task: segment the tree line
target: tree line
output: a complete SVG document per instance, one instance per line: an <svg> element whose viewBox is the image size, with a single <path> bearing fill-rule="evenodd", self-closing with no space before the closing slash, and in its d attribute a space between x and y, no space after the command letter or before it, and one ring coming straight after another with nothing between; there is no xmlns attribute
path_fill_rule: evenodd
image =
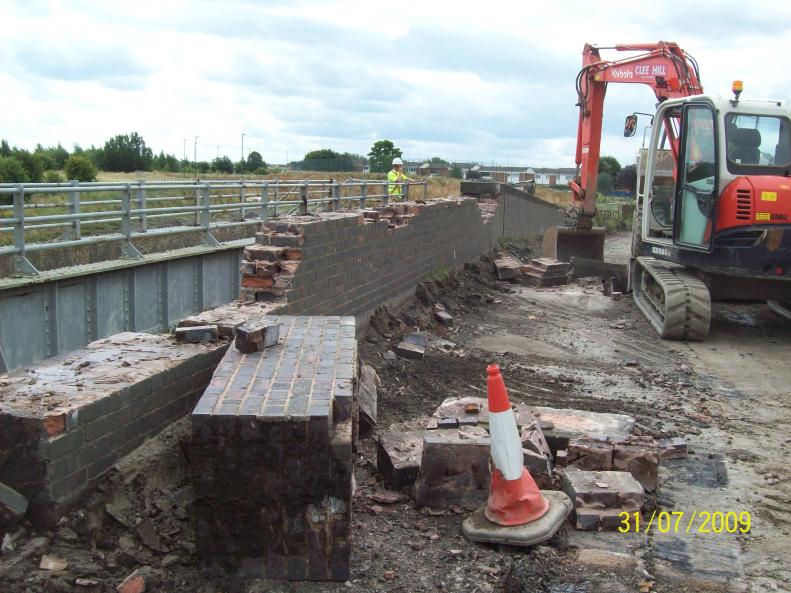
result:
<svg viewBox="0 0 791 593"><path fill-rule="evenodd" d="M54 183L75 179L81 181L94 181L99 170L117 172L148 171L206 173L210 172L267 174L269 170L261 154L251 150L246 159L234 162L226 156L218 157L210 161L191 162L161 151L156 155L137 131L130 134L119 134L107 140L103 146L84 149L75 143L71 153L59 143L55 146L45 147L38 143L33 151L10 146L6 139L0 140L0 182L11 183L45 182Z"/></svg>

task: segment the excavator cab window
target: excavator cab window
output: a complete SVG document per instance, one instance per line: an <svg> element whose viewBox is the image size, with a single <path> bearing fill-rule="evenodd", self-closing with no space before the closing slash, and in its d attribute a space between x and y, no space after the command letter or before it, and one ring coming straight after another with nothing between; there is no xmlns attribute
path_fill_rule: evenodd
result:
<svg viewBox="0 0 791 593"><path fill-rule="evenodd" d="M666 110L663 116L657 120L659 127L656 134L656 145L652 147L650 154L653 161L650 198L650 209L649 236L670 238L672 234L675 188L675 180L674 139L678 138L679 123L681 118L681 109Z"/></svg>
<svg viewBox="0 0 791 593"><path fill-rule="evenodd" d="M694 248L709 250L712 237L717 180L717 165L715 113L709 104L688 104L684 107L681 143L682 148L680 162L677 173L676 196L676 214L674 239L677 243Z"/></svg>
<svg viewBox="0 0 791 593"><path fill-rule="evenodd" d="M730 173L741 175L786 175L791 165L791 126L788 119L782 116L729 113L725 117L725 131L727 151L727 166Z"/></svg>

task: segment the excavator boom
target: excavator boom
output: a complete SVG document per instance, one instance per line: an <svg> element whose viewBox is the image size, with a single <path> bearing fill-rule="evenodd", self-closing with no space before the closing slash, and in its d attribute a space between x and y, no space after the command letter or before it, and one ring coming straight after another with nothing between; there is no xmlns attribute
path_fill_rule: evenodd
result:
<svg viewBox="0 0 791 593"><path fill-rule="evenodd" d="M659 102L669 99L701 94L703 90L699 78L699 72L695 60L675 43L662 41L655 43L621 44L606 48L586 44L583 51L583 66L577 77L578 106L580 110L575 161L578 168L578 177L569 183L577 211L576 228L582 230L590 229L595 208L602 129L604 99L608 83L644 84L650 86ZM611 61L601 60L600 49L642 53L619 60Z"/></svg>

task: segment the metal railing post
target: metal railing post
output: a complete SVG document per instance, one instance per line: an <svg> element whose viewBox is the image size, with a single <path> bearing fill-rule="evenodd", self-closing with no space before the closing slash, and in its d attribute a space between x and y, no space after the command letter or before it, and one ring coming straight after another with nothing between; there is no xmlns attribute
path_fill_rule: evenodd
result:
<svg viewBox="0 0 791 593"><path fill-rule="evenodd" d="M215 246L220 245L216 238L214 238L210 231L211 215L210 205L211 195L211 189L209 184L205 183L202 189L199 190L202 197L202 206L200 214L201 220L201 226L203 229L203 245Z"/></svg>
<svg viewBox="0 0 791 593"><path fill-rule="evenodd" d="M121 254L123 258L137 259L142 258L142 254L135 248L131 241L132 229L132 225L130 212L131 208L131 185L127 183L122 191L121 200L121 230L124 237L124 240L121 246Z"/></svg>
<svg viewBox="0 0 791 593"><path fill-rule="evenodd" d="M38 271L26 257L25 252L24 204L24 188L19 184L17 192L13 194L13 215L15 220L13 233L14 237L14 245L16 252L13 259L13 270L15 274L24 275L39 275Z"/></svg>
<svg viewBox="0 0 791 593"><path fill-rule="evenodd" d="M265 181L261 189L261 208L260 217L263 222L268 218L268 207L269 203L268 194L268 183Z"/></svg>
<svg viewBox="0 0 791 593"><path fill-rule="evenodd" d="M244 208L245 200L245 184L242 180L240 190L240 203L241 205L239 211L239 221L244 223L245 217L245 206Z"/></svg>
<svg viewBox="0 0 791 593"><path fill-rule="evenodd" d="M333 211L337 212L340 210L341 200L341 187L339 182L335 181L332 187Z"/></svg>
<svg viewBox="0 0 791 593"><path fill-rule="evenodd" d="M146 180L139 179L136 199L138 208L144 211L146 207L146 194L144 186ZM147 220L145 212L142 212L139 216L139 232L147 232Z"/></svg>
<svg viewBox="0 0 791 593"><path fill-rule="evenodd" d="M308 184L306 181L300 188L300 214L304 215L308 214Z"/></svg>
<svg viewBox="0 0 791 593"><path fill-rule="evenodd" d="M389 201L389 182L385 182L384 185L384 190L383 203L384 205L388 205Z"/></svg>
<svg viewBox="0 0 791 593"><path fill-rule="evenodd" d="M68 238L72 240L77 240L81 238L81 221L79 217L80 211L80 194L75 190L68 193L69 209L69 213L75 217L72 221L70 232L68 234ZM69 180L70 185L75 187L79 186L79 180Z"/></svg>
<svg viewBox="0 0 791 593"><path fill-rule="evenodd" d="M406 202L407 200L408 202L409 186L410 188L409 182L405 182L402 186L402 201Z"/></svg>
<svg viewBox="0 0 791 593"><path fill-rule="evenodd" d="M278 212L279 190L279 186L278 182L275 182L274 206L274 216L276 217L278 216Z"/></svg>
<svg viewBox="0 0 791 593"><path fill-rule="evenodd" d="M200 226L200 217L199 210L201 202L201 191L198 187L194 191L194 205L195 209L193 213L193 226Z"/></svg>
<svg viewBox="0 0 791 593"><path fill-rule="evenodd" d="M428 182L423 182L423 200L426 201L427 201L428 197Z"/></svg>
<svg viewBox="0 0 791 593"><path fill-rule="evenodd" d="M366 209L367 191L367 183L363 180L361 187L360 208L362 209Z"/></svg>

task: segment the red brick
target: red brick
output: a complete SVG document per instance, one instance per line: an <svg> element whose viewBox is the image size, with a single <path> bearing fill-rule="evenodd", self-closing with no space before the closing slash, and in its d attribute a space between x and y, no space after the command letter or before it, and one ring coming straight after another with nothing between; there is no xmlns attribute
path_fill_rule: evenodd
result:
<svg viewBox="0 0 791 593"><path fill-rule="evenodd" d="M293 261L302 259L302 249L291 248L293 249L286 249L285 252L284 259Z"/></svg>
<svg viewBox="0 0 791 593"><path fill-rule="evenodd" d="M42 420L42 427L49 436L53 436L64 432L66 427L66 418L64 414L47 417Z"/></svg>
<svg viewBox="0 0 791 593"><path fill-rule="evenodd" d="M140 572L136 570L124 579L122 583L118 585L117 589L118 593L144 593L146 590L146 585L144 577Z"/></svg>
<svg viewBox="0 0 791 593"><path fill-rule="evenodd" d="M242 287L247 288L268 288L272 286L274 282L272 278L261 277L257 276L244 276L242 279Z"/></svg>

